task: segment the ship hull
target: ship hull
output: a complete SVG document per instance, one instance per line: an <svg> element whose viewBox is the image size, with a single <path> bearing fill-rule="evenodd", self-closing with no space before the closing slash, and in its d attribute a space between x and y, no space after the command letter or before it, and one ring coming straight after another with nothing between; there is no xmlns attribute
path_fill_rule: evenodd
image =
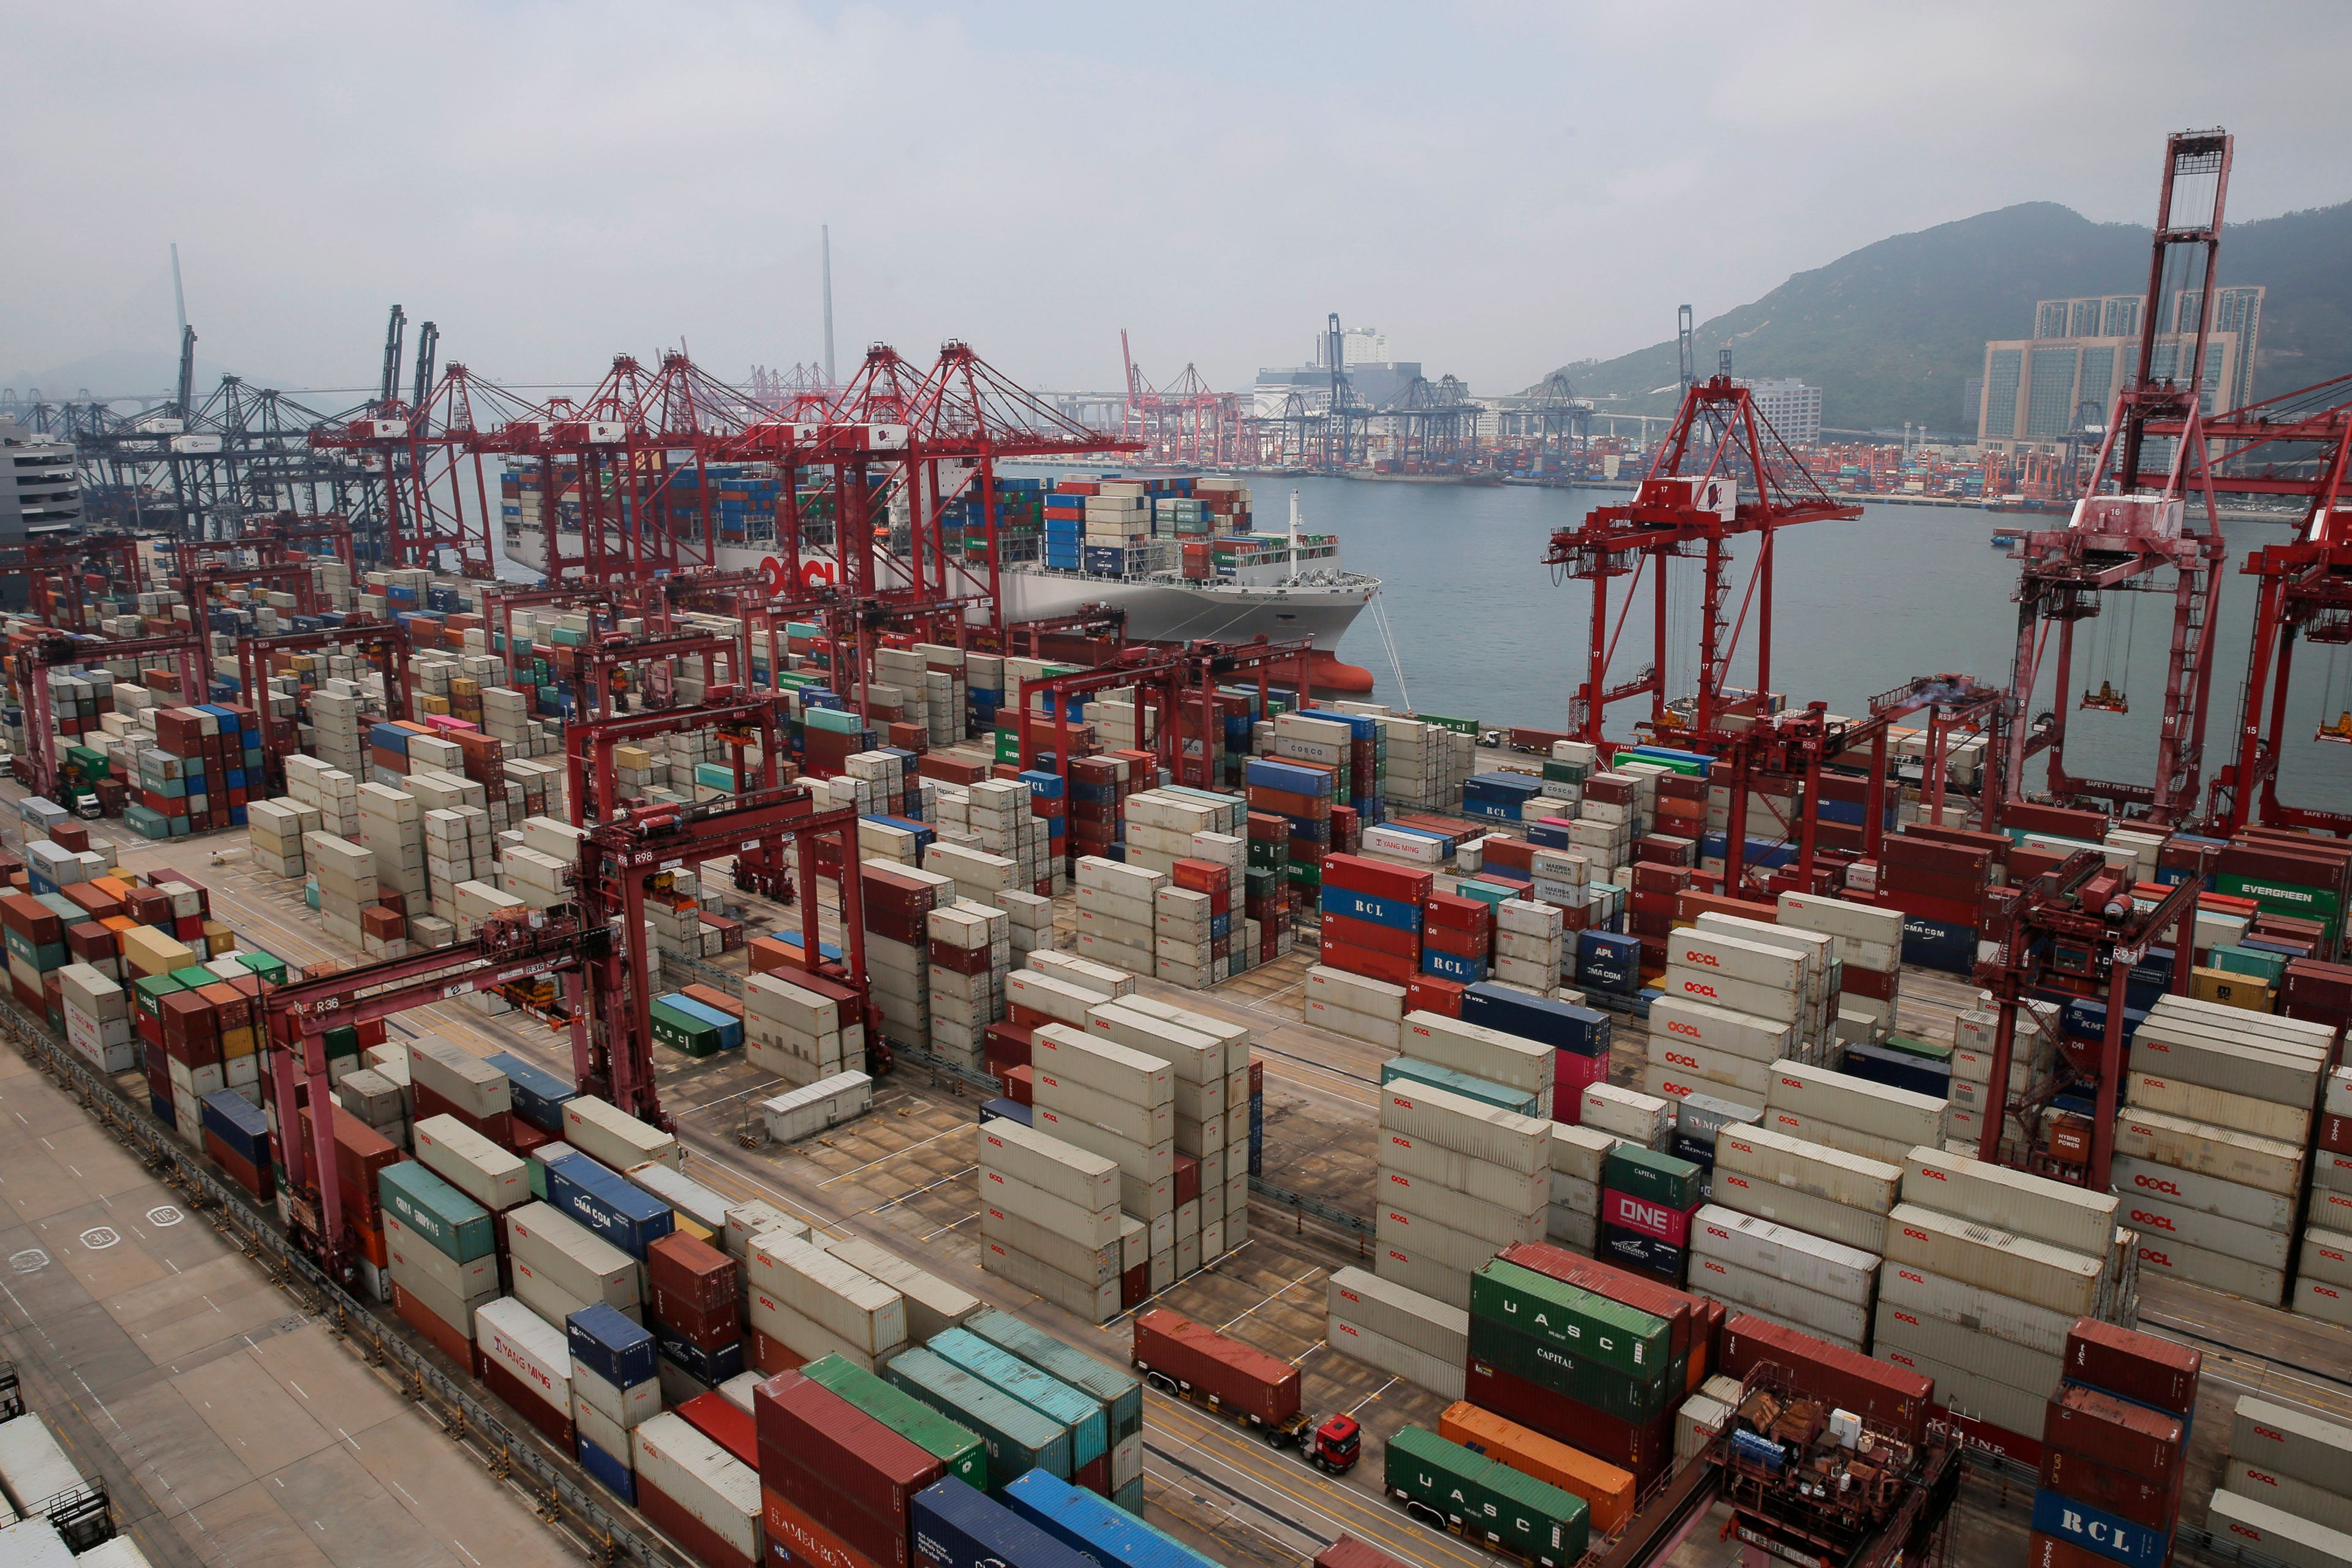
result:
<svg viewBox="0 0 2352 1568"><path fill-rule="evenodd" d="M1318 652L1335 658L1343 635L1377 590L1377 581L1366 577L1344 584L1192 585L1015 568L1000 574L1007 621L1035 620L1069 615L1088 605L1107 604L1127 611L1127 637L1135 641L1244 640L1262 635L1271 639L1310 637ZM543 536L527 530L506 537L507 557L534 573L545 570ZM721 546L718 564L722 569L759 569L776 558L762 551Z"/></svg>

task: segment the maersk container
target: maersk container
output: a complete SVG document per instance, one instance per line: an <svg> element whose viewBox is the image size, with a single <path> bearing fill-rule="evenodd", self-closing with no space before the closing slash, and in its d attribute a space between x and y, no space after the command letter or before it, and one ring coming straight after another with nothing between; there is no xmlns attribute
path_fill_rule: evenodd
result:
<svg viewBox="0 0 2352 1568"><path fill-rule="evenodd" d="M979 1436L936 1409L836 1353L809 1363L800 1369L809 1380L830 1391L944 1463L948 1474L984 1491L990 1489L986 1446ZM731 1394L732 1384L720 1391Z"/></svg>
<svg viewBox="0 0 2352 1568"><path fill-rule="evenodd" d="M993 1489L1032 1468L1041 1468L1066 1479L1072 1472L1068 1432L1022 1403L925 1349L908 1349L892 1359L882 1373L886 1381L975 1432L988 1447L988 1474Z"/></svg>
<svg viewBox="0 0 2352 1568"><path fill-rule="evenodd" d="M2116 1154L2159 1165L2169 1166L2290 1197L2299 1193L2305 1152L2301 1145L2282 1143L2188 1119L2126 1107L2118 1115L2116 1137Z"/></svg>
<svg viewBox="0 0 2352 1568"><path fill-rule="evenodd" d="M1107 1408L1112 1442L1118 1443L1141 1430L1141 1384L1127 1371L1111 1365L1003 1310L987 1309L963 1322L962 1327L1066 1384L1101 1401Z"/></svg>
<svg viewBox="0 0 2352 1568"><path fill-rule="evenodd" d="M1757 1183L1812 1195L1849 1208L1884 1215L1899 1202L1903 1173L1899 1166L1793 1138L1768 1128L1739 1128L1721 1131L1716 1141L1716 1174L1734 1173L1754 1178Z"/></svg>
<svg viewBox="0 0 2352 1568"><path fill-rule="evenodd" d="M415 1235L457 1263L468 1263L492 1255L496 1249L496 1219L486 1210L418 1163L408 1160L385 1166L378 1174L378 1199L385 1212L399 1218Z"/></svg>
<svg viewBox="0 0 2352 1568"><path fill-rule="evenodd" d="M1385 1489L1420 1516L1433 1516L1475 1541L1497 1544L1508 1553L1544 1568L1566 1568L1582 1557L1589 1542L1588 1509L1581 1500L1419 1427L1402 1427L1386 1445L1383 1479Z"/></svg>
<svg viewBox="0 0 2352 1568"><path fill-rule="evenodd" d="M1057 1533L951 1477L934 1483L911 1500L909 1521L915 1556L929 1568L1104 1568L1099 1560L1074 1549Z"/></svg>
<svg viewBox="0 0 2352 1568"><path fill-rule="evenodd" d="M1391 1084L1381 1089L1378 1124L1386 1131L1396 1132L1530 1174L1549 1168L1551 1122L1500 1109L1438 1088Z"/></svg>
<svg viewBox="0 0 2352 1568"><path fill-rule="evenodd" d="M1037 1470L1016 1479L1002 1494L1004 1506L1099 1568L1210 1568L1210 1561L1099 1496Z"/></svg>
<svg viewBox="0 0 2352 1568"><path fill-rule="evenodd" d="M1648 1378L1662 1371L1669 1360L1670 1324L1664 1320L1498 1258L1477 1270L1471 1279L1471 1317L1488 1317L1511 1325L1516 1330L1634 1378Z"/></svg>
<svg viewBox="0 0 2352 1568"><path fill-rule="evenodd" d="M1906 1160L1902 1191L1905 1200L2091 1256L2103 1256L2112 1245L2117 1219L2118 1198L1925 1146L1912 1149Z"/></svg>
<svg viewBox="0 0 2352 1568"><path fill-rule="evenodd" d="M2089 1257L1905 1203L1890 1213L1886 1226L1886 1258L1979 1285L2003 1295L2044 1304L2079 1316L2095 1314L2105 1256Z"/></svg>
<svg viewBox="0 0 2352 1568"><path fill-rule="evenodd" d="M1108 1451L1108 1438L1107 1416L1100 1403L1064 1384L999 1347L961 1330L952 1330L929 1339L924 1347L944 1360L981 1378L1066 1429L1070 1436L1072 1467L1083 1468Z"/></svg>

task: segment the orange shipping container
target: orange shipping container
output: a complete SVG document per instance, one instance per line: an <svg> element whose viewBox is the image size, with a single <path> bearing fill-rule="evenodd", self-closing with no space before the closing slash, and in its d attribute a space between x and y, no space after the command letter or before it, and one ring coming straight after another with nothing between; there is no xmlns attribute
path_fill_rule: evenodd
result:
<svg viewBox="0 0 2352 1568"><path fill-rule="evenodd" d="M1614 1534L1633 1516L1637 1479L1631 1473L1464 1401L1448 1407L1439 1417L1439 1436L1584 1500L1590 1511L1591 1529L1596 1535Z"/></svg>

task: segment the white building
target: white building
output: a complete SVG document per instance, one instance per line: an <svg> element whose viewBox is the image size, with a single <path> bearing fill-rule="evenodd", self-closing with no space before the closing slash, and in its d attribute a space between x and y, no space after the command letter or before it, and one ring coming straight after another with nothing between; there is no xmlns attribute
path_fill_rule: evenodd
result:
<svg viewBox="0 0 2352 1568"><path fill-rule="evenodd" d="M37 433L19 422L0 420L0 545L18 545L29 537L69 531L80 522L81 511L73 444Z"/></svg>
<svg viewBox="0 0 2352 1568"><path fill-rule="evenodd" d="M1817 446L1821 441L1822 418L1822 390L1791 377L1742 382L1751 392L1751 400L1759 416L1769 424L1783 443L1790 447Z"/></svg>

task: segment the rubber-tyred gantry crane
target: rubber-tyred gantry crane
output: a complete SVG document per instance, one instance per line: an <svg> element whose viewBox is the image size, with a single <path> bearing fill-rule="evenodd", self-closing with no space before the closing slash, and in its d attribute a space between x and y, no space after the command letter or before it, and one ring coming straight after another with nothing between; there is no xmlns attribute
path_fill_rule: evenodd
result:
<svg viewBox="0 0 2352 1568"><path fill-rule="evenodd" d="M1861 518L1862 507L1835 499L1819 485L1756 410L1748 390L1725 373L1688 386L1673 425L1631 503L1594 509L1580 525L1554 532L1546 559L1559 578L1590 582L1592 594L1586 679L1572 704L1570 732L1589 742L1601 744L1605 711L1614 702L1647 693L1652 699L1648 726L1663 738L1679 730L1687 744L1716 732L1729 704L1726 689L1728 670L1751 608L1756 612L1756 689L1760 693L1771 686L1774 541L1781 529L1802 522ZM1665 680L1669 651L1668 562L1696 558L1704 568L1696 699L1687 723L1675 721ZM1654 648L1650 667L1612 687L1607 673L1633 598L1645 570L1654 575ZM1737 621L1724 624L1733 541L1751 534L1759 539L1757 556ZM1630 574L1634 579L1613 631L1608 618L1608 583Z"/></svg>
<svg viewBox="0 0 2352 1568"><path fill-rule="evenodd" d="M2012 669L2007 780L2010 790L2023 791L2028 758L2047 752L2048 795L2061 804L2136 807L2157 827L2182 823L2197 807L2213 668L2210 631L2218 573L2227 552L2216 510L2202 397L2231 145L2226 132L2178 132L2168 137L2136 367L2120 391L2085 490L2064 528L2028 532L2011 553L2021 563L2017 643ZM2172 613L2156 758L2151 783L2105 781L2073 774L2064 759L2076 625L2097 616L2108 593L2160 591L2165 572L2171 573ZM2193 332L2162 333L2163 306L2175 289L2194 290L2197 317ZM2056 634L2053 707L2027 723L2053 628ZM2122 697L2104 681L2098 693L2084 692L2085 709L2119 709ZM2189 527L2187 493L2202 489L2205 529ZM1996 826L2000 801L1987 801L1987 826Z"/></svg>
<svg viewBox="0 0 2352 1568"><path fill-rule="evenodd" d="M409 658L413 641L404 623L354 618L336 626L311 631L274 634L239 638L237 649L240 676L246 694L259 717L265 771L271 793L282 793L286 787L286 759L299 750L299 721L272 714L268 697L272 654L333 651L379 652L383 656L387 710L396 718L413 711Z"/></svg>
<svg viewBox="0 0 2352 1568"><path fill-rule="evenodd" d="M182 703L208 700L207 659L203 634L192 624L173 622L166 631L137 638L104 637L44 631L8 650L26 738L26 750L16 760L17 775L37 796L53 797L58 782L60 737L56 731L50 678L55 668L165 657L173 659Z"/></svg>

